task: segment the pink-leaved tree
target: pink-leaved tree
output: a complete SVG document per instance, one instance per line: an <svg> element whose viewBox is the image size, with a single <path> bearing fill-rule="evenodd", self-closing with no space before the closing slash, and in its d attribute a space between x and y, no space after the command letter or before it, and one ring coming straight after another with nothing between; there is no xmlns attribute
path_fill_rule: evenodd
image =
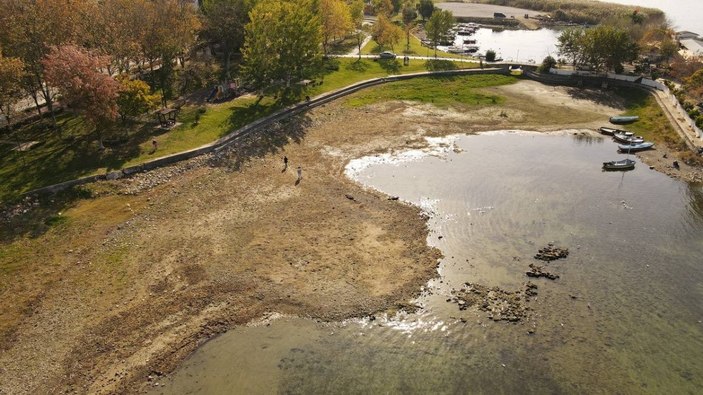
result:
<svg viewBox="0 0 703 395"><path fill-rule="evenodd" d="M98 55L84 48L73 45L53 46L43 61L46 79L50 85L56 88L60 94L62 103L82 115L84 119L93 125L102 149L103 129L116 120L118 115L117 99L119 94L120 85L115 79L101 71L105 69L109 61L108 57Z"/></svg>

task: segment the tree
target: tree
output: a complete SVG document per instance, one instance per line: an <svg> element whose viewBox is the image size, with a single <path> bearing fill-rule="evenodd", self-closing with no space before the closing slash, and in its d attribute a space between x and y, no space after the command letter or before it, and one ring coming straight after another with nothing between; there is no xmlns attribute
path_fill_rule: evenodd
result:
<svg viewBox="0 0 703 395"><path fill-rule="evenodd" d="M661 41L659 45L659 50L665 61L667 61L673 57L677 53L679 49L679 45L672 39L667 37L667 38Z"/></svg>
<svg viewBox="0 0 703 395"><path fill-rule="evenodd" d="M586 31L583 36L581 42L581 50L584 58L588 64L596 70L613 70L618 73L623 71L623 63L636 59L638 51L636 44L631 41L630 37L626 31L610 26L600 25Z"/></svg>
<svg viewBox="0 0 703 395"><path fill-rule="evenodd" d="M118 83L108 75L99 71L108 65L109 59L104 56L98 56L83 48L72 45L67 45L60 47L52 47L49 53L43 61L47 81L59 91L63 103L69 106L79 113L96 128L101 148L102 148L102 128L116 119L118 112L117 100L120 87Z"/></svg>
<svg viewBox="0 0 703 395"><path fill-rule="evenodd" d="M496 52L493 50L487 50L485 56L486 61L491 62L495 61L496 57Z"/></svg>
<svg viewBox="0 0 703 395"><path fill-rule="evenodd" d="M434 11L434 5L432 0L420 0L418 6L418 11L421 16L423 21L431 17Z"/></svg>
<svg viewBox="0 0 703 395"><path fill-rule="evenodd" d="M328 45L331 39L342 37L348 33L352 28L352 20L349 6L343 0L319 0L319 11L322 25L323 39L323 47L325 55L328 53Z"/></svg>
<svg viewBox="0 0 703 395"><path fill-rule="evenodd" d="M539 68L539 72L544 73L548 73L550 69L555 67L557 63L557 62L552 56L548 56L544 58L542 63Z"/></svg>
<svg viewBox="0 0 703 395"><path fill-rule="evenodd" d="M584 31L572 29L567 29L560 35L558 44L559 54L572 59L574 65L587 64L595 70L613 70L620 73L623 69L623 63L635 60L639 49L625 30L611 26L601 25Z"/></svg>
<svg viewBox="0 0 703 395"><path fill-rule="evenodd" d="M454 18L452 13L447 10L440 10L433 13L427 22L425 28L427 35L435 50L435 57L437 57L437 45L448 37L450 36L450 31L454 23Z"/></svg>
<svg viewBox="0 0 703 395"><path fill-rule="evenodd" d="M395 44L399 42L403 34L403 32L401 28L393 23L386 17L384 15L380 15L377 20L376 24L374 25L373 38L380 47L384 48L389 47L393 49Z"/></svg>
<svg viewBox="0 0 703 395"><path fill-rule="evenodd" d="M22 99L24 95L23 85L24 65L20 59L16 58L9 58L3 57L0 51L0 113L4 114L8 131L11 131L12 125L12 119L14 112L14 108L18 101Z"/></svg>
<svg viewBox="0 0 703 395"><path fill-rule="evenodd" d="M85 9L89 2L83 1L49 0L3 0L0 15L0 24L3 28L0 37L0 43L6 56L19 58L24 64L26 76L23 80L25 84L26 91L36 97L37 91L41 94L55 122L53 107L54 102L52 90L46 83L44 75L43 60L51 47L75 41L84 36L85 20L90 14Z"/></svg>
<svg viewBox="0 0 703 395"><path fill-rule="evenodd" d="M352 0L351 4L349 5L351 18L354 29L355 29L354 36L357 42L358 54L358 60L361 60L361 46L365 37L365 34L362 29L364 17L364 9L365 5L364 0Z"/></svg>
<svg viewBox="0 0 703 395"><path fill-rule="evenodd" d="M283 99L293 94L300 93L304 85L299 83L306 79L312 79L320 74L322 55L320 51L322 40L322 28L316 5L310 0L263 0L252 9L250 14L251 22L246 26L245 41L243 50L244 62L242 73L245 79L255 87L261 94L280 94Z"/></svg>
<svg viewBox="0 0 703 395"><path fill-rule="evenodd" d="M185 62L185 55L195 43L196 33L200 26L195 8L187 2L176 0L153 0L139 3L142 8L142 21L144 30L140 37L140 46L142 54L149 63L151 71L156 74L158 81L158 86L162 91L163 105L174 96L173 87L175 68L175 62L179 59L182 67ZM154 66L156 61L160 61L160 67L155 71Z"/></svg>
<svg viewBox="0 0 703 395"><path fill-rule="evenodd" d="M584 31L579 28L570 28L564 30L560 35L558 39L559 43L557 45L559 55L571 60L571 63L576 67L580 62L580 56L582 55L580 46Z"/></svg>
<svg viewBox="0 0 703 395"><path fill-rule="evenodd" d="M204 24L203 35L210 43L219 45L223 53L223 77L229 80L231 65L231 55L239 52L244 43L245 27L249 20L249 12L251 9L251 2L246 0L203 0L202 7Z"/></svg>
<svg viewBox="0 0 703 395"><path fill-rule="evenodd" d="M402 14L403 20L406 36L406 49L410 51L410 32L414 25L418 15L415 9L411 6L407 6L403 8Z"/></svg>
<svg viewBox="0 0 703 395"><path fill-rule="evenodd" d="M373 0L373 5L377 15L380 16L384 16L390 19L391 15L393 14L394 6L392 0Z"/></svg>
<svg viewBox="0 0 703 395"><path fill-rule="evenodd" d="M100 54L109 55L111 61L108 65L108 73L125 73L129 71L131 65L139 60L139 41L144 28L139 23L142 15L140 11L144 9L144 0L111 0L96 2L86 2L90 16L85 18L85 30L82 35L81 42L83 46L97 50Z"/></svg>
<svg viewBox="0 0 703 395"><path fill-rule="evenodd" d="M129 117L138 116L158 107L161 99L158 95L151 94L149 85L145 82L137 79L130 79L126 76L119 79L120 87L116 103L118 107L118 112L123 122Z"/></svg>

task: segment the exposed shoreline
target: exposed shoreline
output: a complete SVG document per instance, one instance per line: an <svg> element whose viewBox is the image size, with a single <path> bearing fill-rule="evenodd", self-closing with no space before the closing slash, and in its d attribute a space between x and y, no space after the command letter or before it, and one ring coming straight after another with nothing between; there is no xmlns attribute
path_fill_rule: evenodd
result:
<svg viewBox="0 0 703 395"><path fill-rule="evenodd" d="M413 309L408 301L420 293L420 287L434 277L439 252L426 244L428 228L419 208L394 201L345 177L343 171L351 158L428 146L425 138L502 129L522 129L546 132L567 129L595 129L620 111L611 95L593 92L599 100L573 96L568 88L547 86L529 80L510 85L482 89L508 98L504 106L480 107L460 111L413 103L387 102L356 108L345 107L343 99L314 109L304 117L239 141L230 154L213 161L201 157L185 163L182 173L168 167L128 179L101 183L94 188L104 196L83 201L65 211L70 227L47 232L26 243L36 243L35 260L55 265L27 267L2 294L18 294L17 306L31 299L31 310L21 312L9 326L4 322L0 361L0 393L61 392L67 390L94 393L136 393L152 384L148 376L168 373L203 342L221 332L274 312L333 321L401 308ZM304 179L296 187L294 168L301 165ZM290 158L292 167L282 172L282 155ZM36 283L34 294L21 288ZM94 223L94 215L106 219L104 223ZM4 316L13 312L9 305Z"/></svg>

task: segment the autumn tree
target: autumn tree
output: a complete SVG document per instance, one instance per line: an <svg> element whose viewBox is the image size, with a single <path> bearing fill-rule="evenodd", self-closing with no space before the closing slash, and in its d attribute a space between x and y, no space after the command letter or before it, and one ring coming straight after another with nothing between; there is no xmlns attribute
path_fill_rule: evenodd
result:
<svg viewBox="0 0 703 395"><path fill-rule="evenodd" d="M11 131L12 125L12 118L14 114L14 108L18 101L24 97L24 91L22 86L24 73L24 65L20 59L16 58L9 58L3 57L0 51L0 111L5 117L8 131Z"/></svg>
<svg viewBox="0 0 703 395"><path fill-rule="evenodd" d="M195 43L196 33L200 26L198 17L192 4L178 0L154 0L138 3L144 8L140 11L143 15L144 30L140 38L140 47L143 55L149 63L151 71L156 74L158 81L158 86L162 91L163 104L174 97L173 84L175 77L175 64L179 59L182 67L185 62L185 56ZM157 71L154 66L157 60L160 64Z"/></svg>
<svg viewBox="0 0 703 395"><path fill-rule="evenodd" d="M403 34L403 30L384 16L380 15L377 20L376 24L374 25L373 38L379 46L383 48L390 47L391 51L397 43L401 40Z"/></svg>
<svg viewBox="0 0 703 395"><path fill-rule="evenodd" d="M354 30L354 37L357 41L358 55L358 60L361 60L361 46L363 42L366 35L362 29L363 25L364 15L364 10L365 4L363 0L352 0L349 6L350 11L350 15Z"/></svg>
<svg viewBox="0 0 703 395"><path fill-rule="evenodd" d="M90 15L86 17L85 30L80 39L81 45L94 50L104 55L109 55L111 61L107 67L109 74L129 72L130 66L140 59L139 42L144 29L141 23L144 16L142 12L145 7L145 0L111 0L96 2L86 2Z"/></svg>
<svg viewBox="0 0 703 395"><path fill-rule="evenodd" d="M445 10L440 10L433 12L430 18L425 25L425 29L427 33L427 36L434 48L435 52L435 57L437 57L437 45L443 41L450 37L450 31L455 21L451 11Z"/></svg>
<svg viewBox="0 0 703 395"><path fill-rule="evenodd" d="M96 55L81 47L69 45L58 47L52 47L43 62L46 78L50 84L58 89L62 102L80 114L95 127L101 147L103 134L102 128L117 119L118 111L117 100L120 87L115 79L99 71L106 67L109 61L108 57Z"/></svg>
<svg viewBox="0 0 703 395"><path fill-rule="evenodd" d="M203 37L212 44L217 44L222 51L223 57L222 71L224 79L229 79L231 67L231 61L232 55L240 52L244 43L245 33L245 27L249 20L249 12L251 9L251 1L245 0L204 0L202 3L203 19L204 23L203 30Z"/></svg>
<svg viewBox="0 0 703 395"><path fill-rule="evenodd" d="M150 87L146 82L136 79L131 79L125 76L119 79L120 86L118 95L116 102L118 108L118 112L123 122L129 117L135 117L157 108L161 100L159 96L151 93Z"/></svg>
<svg viewBox="0 0 703 395"><path fill-rule="evenodd" d="M342 37L348 33L352 28L352 20L349 6L342 0L319 0L319 12L322 25L323 43L324 54L328 54L328 47L330 40Z"/></svg>
<svg viewBox="0 0 703 395"><path fill-rule="evenodd" d="M393 13L394 8L392 0L373 0L373 5L377 15L379 16L384 16L390 18Z"/></svg>
<svg viewBox="0 0 703 395"><path fill-rule="evenodd" d="M321 71L322 54L320 50L322 41L322 28L316 4L310 0L263 0L252 9L250 15L251 21L246 27L245 42L243 50L244 64L242 68L242 76L262 94L280 94L283 99L299 93L303 87L302 80L315 78Z"/></svg>
<svg viewBox="0 0 703 395"><path fill-rule="evenodd" d="M0 36L0 43L6 56L19 58L24 64L26 76L23 80L27 92L33 96L39 112L39 103L36 96L38 91L43 98L50 113L54 114L54 100L51 87L45 82L43 60L51 47L77 41L83 34L85 26L85 18L89 14L84 8L89 3L84 1L48 0L2 0L2 12L0 12L0 25L2 29Z"/></svg>
<svg viewBox="0 0 703 395"><path fill-rule="evenodd" d="M434 11L434 4L432 0L420 0L417 7L419 13L422 18L423 21L430 18L432 15Z"/></svg>

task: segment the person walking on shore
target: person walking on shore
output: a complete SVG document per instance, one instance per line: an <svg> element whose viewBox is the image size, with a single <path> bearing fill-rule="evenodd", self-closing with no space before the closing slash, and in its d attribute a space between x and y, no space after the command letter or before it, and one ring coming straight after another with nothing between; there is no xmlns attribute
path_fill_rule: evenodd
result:
<svg viewBox="0 0 703 395"><path fill-rule="evenodd" d="M297 182L299 183L302 179L302 170L301 166L298 166L297 169Z"/></svg>
<svg viewBox="0 0 703 395"><path fill-rule="evenodd" d="M284 169L282 170L286 171L288 166L288 160L287 156L285 156L283 157Z"/></svg>

